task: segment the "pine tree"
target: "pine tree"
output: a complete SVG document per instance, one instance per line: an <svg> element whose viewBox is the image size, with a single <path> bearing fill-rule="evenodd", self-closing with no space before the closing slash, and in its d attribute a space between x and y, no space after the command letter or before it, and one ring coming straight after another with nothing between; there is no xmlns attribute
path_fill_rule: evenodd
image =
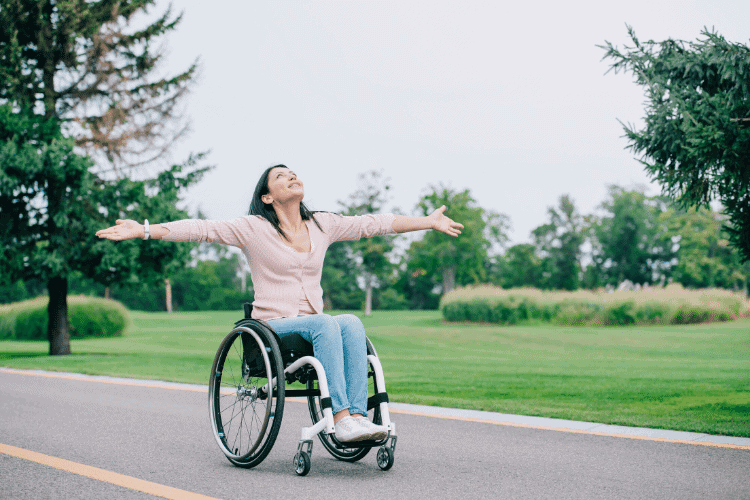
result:
<svg viewBox="0 0 750 500"><path fill-rule="evenodd" d="M89 247L88 252L77 252L82 241L91 241L92 222L105 213L116 218L124 214L117 208L127 192L141 200L141 208L152 204L145 195L146 184L128 180L138 166L154 165L188 128L179 113L179 104L195 77L196 63L180 74L167 78L154 77L164 54L157 48L163 36L174 30L181 18L168 10L152 22L145 20L154 0L0 0L0 105L5 105L3 147L6 152L16 149L27 152L22 163L7 153L0 164L0 197L4 213L0 220L0 235L6 243L22 236L32 255L27 257L8 247L1 260L3 274L29 276L28 259L43 265L35 275L45 277L50 298L48 330L51 354L70 353L67 335L67 281L70 270L81 268L103 282L115 276L131 275L138 270L133 256L139 254L128 245ZM195 169L195 159L190 159L182 182L175 181L182 166L175 166L150 182L153 190L164 194L156 204L173 207L176 196L158 190L162 181L175 190L197 180L205 170ZM27 144L40 146L35 150L26 148ZM86 152L94 161L82 157ZM170 264L162 261L157 267Z"/></svg>
<svg viewBox="0 0 750 500"><path fill-rule="evenodd" d="M154 76L164 55L158 45L162 37L175 29L182 16L172 17L171 7L154 21L139 29L131 27L142 23L154 0L46 0L40 1L0 0L0 101L16 103L23 108L59 121L64 135L75 138L76 145L94 158L97 172L110 172L119 177L129 174L135 168L162 158L172 143L186 132L187 126L179 112L179 103L195 79L197 62L180 74L165 79Z"/></svg>
<svg viewBox="0 0 750 500"><path fill-rule="evenodd" d="M739 250L744 261L750 261L750 46L729 42L717 33L704 30L701 34L703 38L693 42L668 39L660 42L638 40L631 27L628 32L634 45L620 49L607 42L602 47L606 52L604 57L612 60L611 70L632 72L638 85L643 87L646 95L645 126L639 130L632 126L624 126L630 149L640 155L647 172L661 185L665 193L676 199L682 207L699 206L709 207L713 200L720 201L728 218L726 227L732 244Z"/></svg>

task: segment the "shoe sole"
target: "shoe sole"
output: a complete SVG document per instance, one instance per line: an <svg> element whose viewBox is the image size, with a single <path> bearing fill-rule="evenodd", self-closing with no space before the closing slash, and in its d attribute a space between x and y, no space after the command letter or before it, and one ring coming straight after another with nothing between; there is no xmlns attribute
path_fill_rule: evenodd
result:
<svg viewBox="0 0 750 500"><path fill-rule="evenodd" d="M387 436L387 432L377 432L373 434L372 433L371 438L372 440L379 441L383 440Z"/></svg>
<svg viewBox="0 0 750 500"><path fill-rule="evenodd" d="M337 440L341 443L353 443L363 441L371 440L373 439L371 434L367 433L360 436L358 436L354 438L347 440L343 440L337 437Z"/></svg>

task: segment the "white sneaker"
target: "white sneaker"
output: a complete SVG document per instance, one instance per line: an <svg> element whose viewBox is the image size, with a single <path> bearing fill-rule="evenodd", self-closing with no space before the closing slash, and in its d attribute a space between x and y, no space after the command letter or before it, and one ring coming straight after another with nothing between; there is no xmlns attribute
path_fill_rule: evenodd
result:
<svg viewBox="0 0 750 500"><path fill-rule="evenodd" d="M335 434L338 441L343 443L346 442L353 442L367 440L371 439L371 434L368 428L361 426L351 415L343 418L337 423L335 425Z"/></svg>
<svg viewBox="0 0 750 500"><path fill-rule="evenodd" d="M387 428L381 425L375 424L365 417L364 416L360 416L355 418L355 419L360 426L366 429L371 435L370 439L377 441L385 439L388 433Z"/></svg>

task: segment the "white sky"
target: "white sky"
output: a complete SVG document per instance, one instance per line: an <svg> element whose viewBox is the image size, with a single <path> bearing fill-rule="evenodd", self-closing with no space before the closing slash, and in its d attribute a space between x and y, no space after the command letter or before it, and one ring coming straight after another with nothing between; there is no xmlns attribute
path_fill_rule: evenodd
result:
<svg viewBox="0 0 750 500"><path fill-rule="evenodd" d="M458 1L261 1L241 2L181 0L174 5L185 12L183 22L167 40L169 55L166 68L171 74L188 66L196 56L201 59L201 76L186 104L193 132L174 148L173 161L180 162L191 152L212 150L208 161L217 167L185 198L192 213L199 207L213 220L245 215L256 180L264 168L281 162L296 171L305 184L306 201L313 209L332 210L356 188L358 173L381 168L394 184L392 205L410 213L428 185L442 183L459 190L468 188L482 207L510 215L512 243L528 242L530 230L546 221L546 210L563 194L571 195L582 213L591 213L605 198L608 185L648 185L650 195L659 191L627 149L619 121L641 123L644 95L629 74L606 74L610 62L601 60L604 51L596 46L607 40L619 46L628 43L626 23L633 26L640 40L674 38L695 40L704 26L713 27L730 41L747 43L750 38L750 1L660 0L617 2L587 1L490 2Z"/></svg>

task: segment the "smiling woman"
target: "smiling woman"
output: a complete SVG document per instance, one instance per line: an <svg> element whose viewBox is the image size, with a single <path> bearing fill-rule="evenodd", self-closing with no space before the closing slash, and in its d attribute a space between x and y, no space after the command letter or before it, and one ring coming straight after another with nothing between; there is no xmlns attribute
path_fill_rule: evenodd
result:
<svg viewBox="0 0 750 500"><path fill-rule="evenodd" d="M433 229L454 237L459 235L464 226L444 216L445 206L440 207L427 217L407 217L390 214L371 214L350 217L328 212L312 212L304 205L304 184L286 165L276 165L264 171L256 186L248 215L227 221L187 220L163 223L150 226L146 220L143 225L133 220L117 220L115 226L98 231L96 236L113 240L122 240L136 238L220 243L240 247L249 262L255 293L251 318L266 321L280 337L296 333L301 335L313 345L315 356L322 364L328 379L337 437L342 442L385 438L386 429L367 420L367 356L364 325L354 314L333 316L323 313L323 291L320 283L324 258L328 246L335 242L388 234Z"/></svg>

